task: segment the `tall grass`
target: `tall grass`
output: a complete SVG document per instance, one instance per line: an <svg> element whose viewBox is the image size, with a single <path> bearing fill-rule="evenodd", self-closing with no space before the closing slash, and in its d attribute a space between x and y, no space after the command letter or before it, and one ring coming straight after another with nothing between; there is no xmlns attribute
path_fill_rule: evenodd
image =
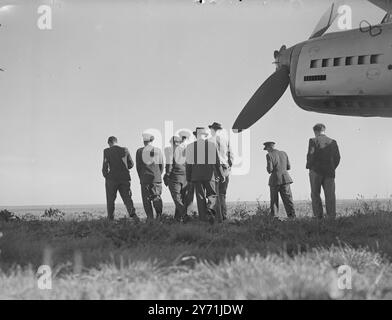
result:
<svg viewBox="0 0 392 320"><path fill-rule="evenodd" d="M374 205L361 201L351 214L342 214L334 221L319 221L302 214L302 218L293 221L268 218L268 208L260 202L250 209L243 202L230 209L229 220L220 225L210 225L193 220L188 224L178 224L168 215L162 223L146 224L134 224L131 220L123 219L110 222L105 219L75 215L75 219L64 219L57 214L0 221L0 230L4 236L0 238L0 298L79 299L83 298L175 299L357 299L391 298L392 284L392 271L390 263L392 255L392 215L387 206ZM54 276L53 289L47 291L37 289L36 270L42 263L51 264ZM353 270L352 290L338 290L337 285L337 267L348 264Z"/></svg>

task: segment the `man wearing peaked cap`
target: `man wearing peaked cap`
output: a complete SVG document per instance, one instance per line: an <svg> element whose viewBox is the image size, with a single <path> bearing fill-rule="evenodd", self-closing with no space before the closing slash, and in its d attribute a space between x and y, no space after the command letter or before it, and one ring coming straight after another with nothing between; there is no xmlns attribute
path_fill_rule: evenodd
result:
<svg viewBox="0 0 392 320"><path fill-rule="evenodd" d="M171 146L166 148L165 149L166 167L166 172L164 176L164 180L165 184L169 189L173 200L175 205L175 214L174 216L177 221L181 221L182 219L186 219L187 209L186 197L187 195L187 184L185 170L185 159L184 154L181 147L182 140L179 136L175 136L170 139Z"/></svg>
<svg viewBox="0 0 392 320"><path fill-rule="evenodd" d="M263 142L264 148L263 150L269 150L267 149L272 147L273 149L275 146L275 142L265 142L264 144Z"/></svg>
<svg viewBox="0 0 392 320"><path fill-rule="evenodd" d="M152 221L154 217L153 212L153 208L155 209L157 220L161 217L163 209L163 205L161 197L162 191L163 156L161 150L155 147L151 144L155 137L147 132L142 134L144 145L144 147L138 149L136 155L136 166L141 185L142 198L143 204L147 217L147 221Z"/></svg>
<svg viewBox="0 0 392 320"><path fill-rule="evenodd" d="M268 152L266 156L267 162L267 171L270 175L269 181L270 191L270 204L271 216L275 216L279 211L279 193L281 197L288 217L295 218L295 212L292 194L290 186L293 182L288 172L291 168L288 156L285 152L275 149L275 142L264 142L264 149Z"/></svg>

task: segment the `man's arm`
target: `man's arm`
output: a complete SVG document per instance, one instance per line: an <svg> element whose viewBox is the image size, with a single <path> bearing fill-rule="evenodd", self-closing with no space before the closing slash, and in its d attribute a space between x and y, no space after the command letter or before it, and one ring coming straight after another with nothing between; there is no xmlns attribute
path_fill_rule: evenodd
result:
<svg viewBox="0 0 392 320"><path fill-rule="evenodd" d="M216 156L215 168L218 174L218 178L222 180L226 179L224 177L224 175L223 168L222 168L218 152L218 150L215 146L215 154L216 152L215 158Z"/></svg>
<svg viewBox="0 0 392 320"><path fill-rule="evenodd" d="M273 165L272 160L269 154L266 155L267 165L267 171L270 175L272 173L273 169Z"/></svg>
<svg viewBox="0 0 392 320"><path fill-rule="evenodd" d="M230 142L228 140L227 145L227 149L228 147L227 151L228 161L229 167L232 167L234 161L234 157L233 150L232 150Z"/></svg>
<svg viewBox="0 0 392 320"><path fill-rule="evenodd" d="M287 168L285 169L290 170L291 168L291 166L288 155L286 153L287 164Z"/></svg>
<svg viewBox="0 0 392 320"><path fill-rule="evenodd" d="M158 148L158 152L159 158L158 156L159 165L158 163L160 171L161 174L161 176L164 170L164 163L162 151L159 149Z"/></svg>
<svg viewBox="0 0 392 320"><path fill-rule="evenodd" d="M313 141L313 139L309 139L308 151L307 156L306 169L311 169L311 168L313 164L313 156L315 151L315 147Z"/></svg>
<svg viewBox="0 0 392 320"><path fill-rule="evenodd" d="M129 151L126 147L125 149L126 155L127 164L127 168L130 169L132 169L134 167L134 163Z"/></svg>
<svg viewBox="0 0 392 320"><path fill-rule="evenodd" d="M109 164L105 154L105 152L104 150L103 160L102 173L105 178L106 178L109 172Z"/></svg>
<svg viewBox="0 0 392 320"><path fill-rule="evenodd" d="M185 148L185 164L186 174L186 178L188 182L191 182L192 178L192 165L193 161L192 159L193 153L191 153L190 145L191 147L192 145L193 144L189 145Z"/></svg>
<svg viewBox="0 0 392 320"><path fill-rule="evenodd" d="M137 149L136 158L136 167L138 174L139 178L141 177L142 163L143 160L141 155L142 153L140 148L138 151Z"/></svg>
<svg viewBox="0 0 392 320"><path fill-rule="evenodd" d="M166 167L165 166L166 174L166 175L170 176L171 173L173 168L173 152L172 148L168 147L166 148L165 149Z"/></svg>
<svg viewBox="0 0 392 320"><path fill-rule="evenodd" d="M340 163L341 158L337 142L335 141L334 159L335 169L337 168Z"/></svg>

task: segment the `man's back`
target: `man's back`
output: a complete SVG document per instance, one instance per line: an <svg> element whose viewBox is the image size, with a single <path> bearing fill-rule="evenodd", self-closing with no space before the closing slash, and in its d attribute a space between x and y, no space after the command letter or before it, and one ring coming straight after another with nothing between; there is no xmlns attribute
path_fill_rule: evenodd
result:
<svg viewBox="0 0 392 320"><path fill-rule="evenodd" d="M217 135L208 139L212 143L216 144L217 149L221 164L223 165L230 166L231 168L233 161L233 153L231 149L230 143L224 137Z"/></svg>
<svg viewBox="0 0 392 320"><path fill-rule="evenodd" d="M181 181L185 179L185 175L186 169L185 171L184 147L180 145L174 148L172 146L165 148L166 169L166 173L169 174L170 179L171 179L175 181Z"/></svg>
<svg viewBox="0 0 392 320"><path fill-rule="evenodd" d="M306 168L312 170L321 175L331 177L335 177L335 170L340 162L340 155L338 147L337 142L323 134L309 140L309 145L307 157L307 163Z"/></svg>
<svg viewBox="0 0 392 320"><path fill-rule="evenodd" d="M138 149L136 155L136 164L139 177L142 184L162 183L163 161L161 150L150 145L143 147Z"/></svg>
<svg viewBox="0 0 392 320"><path fill-rule="evenodd" d="M220 175L217 171L221 170L219 166L220 163L219 158L217 151L216 145L210 141L200 139L188 145L186 151L186 170L187 180L192 182L201 181L209 181L216 177Z"/></svg>
<svg viewBox="0 0 392 320"><path fill-rule="evenodd" d="M134 164L127 148L122 147L115 145L111 147L104 150L104 156L102 172L105 178L112 180L119 181L129 181L130 179L129 169L131 169Z"/></svg>
<svg viewBox="0 0 392 320"><path fill-rule="evenodd" d="M267 170L271 175L269 181L269 185L273 186L276 185L281 185L285 184L292 183L292 179L287 171L290 170L290 163L287 155L284 151L274 150L267 154Z"/></svg>

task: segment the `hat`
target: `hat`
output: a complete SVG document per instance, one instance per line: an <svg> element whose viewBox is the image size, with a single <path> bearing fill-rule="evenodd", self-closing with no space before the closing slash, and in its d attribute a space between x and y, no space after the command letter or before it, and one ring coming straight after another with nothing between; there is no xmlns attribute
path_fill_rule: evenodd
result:
<svg viewBox="0 0 392 320"><path fill-rule="evenodd" d="M275 142L267 142L263 143L264 145L264 149L262 150L267 150L267 148L275 145Z"/></svg>
<svg viewBox="0 0 392 320"><path fill-rule="evenodd" d="M182 139L181 138L177 136L174 136L170 139L170 143L174 144L175 143L181 143L182 141Z"/></svg>
<svg viewBox="0 0 392 320"><path fill-rule="evenodd" d="M178 135L179 137L183 139L184 138L188 138L192 135L188 132L189 131L183 130L179 132Z"/></svg>
<svg viewBox="0 0 392 320"><path fill-rule="evenodd" d="M206 128L204 127L197 127L195 131L193 133L196 137L198 134L202 134L207 135L209 134Z"/></svg>
<svg viewBox="0 0 392 320"><path fill-rule="evenodd" d="M152 142L154 140L154 136L152 134L148 133L144 133L142 134L143 140L143 141L148 142Z"/></svg>
<svg viewBox="0 0 392 320"><path fill-rule="evenodd" d="M216 122L213 123L213 124L208 127L211 129L217 130L221 130L223 129L221 124Z"/></svg>

